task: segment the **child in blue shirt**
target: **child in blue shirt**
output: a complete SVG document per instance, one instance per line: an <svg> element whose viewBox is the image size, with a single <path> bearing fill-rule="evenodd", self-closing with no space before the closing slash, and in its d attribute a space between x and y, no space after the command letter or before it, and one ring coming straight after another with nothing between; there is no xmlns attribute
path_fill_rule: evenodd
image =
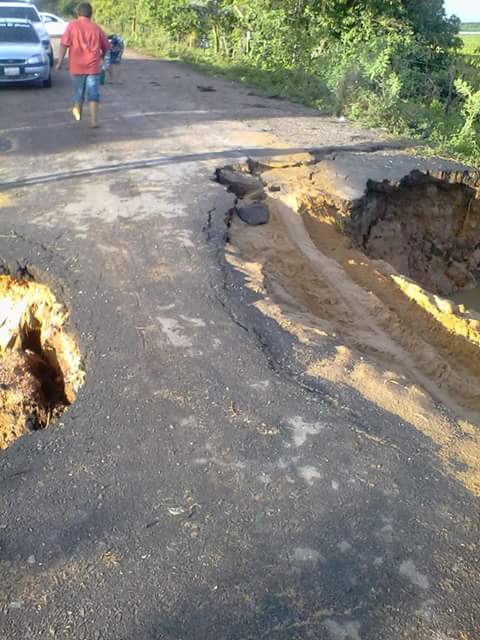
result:
<svg viewBox="0 0 480 640"><path fill-rule="evenodd" d="M112 34L107 37L110 44L110 49L107 54L106 59L106 67L108 76L111 83L117 82L121 82L120 62L121 62L124 50L124 44L122 38L116 34Z"/></svg>

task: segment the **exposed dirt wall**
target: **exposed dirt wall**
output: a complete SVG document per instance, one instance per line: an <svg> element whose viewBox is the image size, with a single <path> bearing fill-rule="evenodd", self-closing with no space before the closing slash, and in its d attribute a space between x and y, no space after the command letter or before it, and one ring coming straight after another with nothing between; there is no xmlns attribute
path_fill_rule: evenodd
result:
<svg viewBox="0 0 480 640"><path fill-rule="evenodd" d="M365 196L359 204L353 208L347 230L352 236L355 242L371 258L384 260L393 266L399 273L415 280L431 292L446 296L466 287L474 288L480 275L480 196L475 180L465 180L462 174L435 176L415 172L399 184L377 183L369 182Z"/></svg>
<svg viewBox="0 0 480 640"><path fill-rule="evenodd" d="M84 379L80 353L74 339L65 329L68 317L67 309L57 302L53 293L47 286L32 281L20 280L3 274L0 278L0 449L6 447L26 432L46 427L54 417L60 414L74 401Z"/></svg>

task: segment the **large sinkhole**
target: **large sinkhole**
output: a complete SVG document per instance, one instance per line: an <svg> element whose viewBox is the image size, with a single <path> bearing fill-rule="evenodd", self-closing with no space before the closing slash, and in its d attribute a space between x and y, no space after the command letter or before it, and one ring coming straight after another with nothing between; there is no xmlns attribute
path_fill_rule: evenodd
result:
<svg viewBox="0 0 480 640"><path fill-rule="evenodd" d="M351 164L340 165L327 161L302 163L284 162L277 158L274 162L250 163L219 170L216 177L237 196L234 214L229 219L227 260L246 275L246 284L264 298L254 301L256 306L303 340L313 341L328 337L337 344L375 360L386 371L392 368L425 388L438 400L465 416L478 418L480 410L480 178L475 172L451 171L406 171L403 178L380 181L348 182Z"/></svg>
<svg viewBox="0 0 480 640"><path fill-rule="evenodd" d="M73 337L65 329L68 318L67 309L58 302L50 288L43 284L14 278L3 274L0 278L0 449L4 449L26 432L45 428L74 402L84 379L79 350Z"/></svg>
<svg viewBox="0 0 480 640"><path fill-rule="evenodd" d="M418 282L430 292L449 298L458 291L475 289L480 279L480 200L476 196L476 190L468 185L439 179L416 171L397 186L386 183L369 183L366 196L352 211L347 228L357 245L361 247L369 258L385 260L400 273Z"/></svg>

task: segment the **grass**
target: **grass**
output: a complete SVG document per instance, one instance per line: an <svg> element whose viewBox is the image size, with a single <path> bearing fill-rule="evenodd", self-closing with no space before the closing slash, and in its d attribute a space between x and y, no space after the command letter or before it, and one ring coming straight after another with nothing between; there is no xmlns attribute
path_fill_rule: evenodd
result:
<svg viewBox="0 0 480 640"><path fill-rule="evenodd" d="M480 55L480 34L471 34L467 35L463 35L462 38L464 42L464 52L469 55Z"/></svg>

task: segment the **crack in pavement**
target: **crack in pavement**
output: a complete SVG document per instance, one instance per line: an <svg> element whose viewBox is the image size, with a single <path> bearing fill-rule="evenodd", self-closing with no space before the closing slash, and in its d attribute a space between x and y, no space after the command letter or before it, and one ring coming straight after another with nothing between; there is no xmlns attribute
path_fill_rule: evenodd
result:
<svg viewBox="0 0 480 640"><path fill-rule="evenodd" d="M0 182L0 191L61 181L119 172L144 169L175 164L222 159L242 158L247 155L251 157L270 157L290 155L300 153L311 153L317 162L322 158L334 152L348 152L373 153L384 150L399 150L413 146L411 142L403 142L368 143L362 143L358 145L345 145L310 148L290 148L286 149L266 148L249 148L227 149L221 151L154 157L155 158L133 160L120 163L107 164L83 169L41 175Z"/></svg>

